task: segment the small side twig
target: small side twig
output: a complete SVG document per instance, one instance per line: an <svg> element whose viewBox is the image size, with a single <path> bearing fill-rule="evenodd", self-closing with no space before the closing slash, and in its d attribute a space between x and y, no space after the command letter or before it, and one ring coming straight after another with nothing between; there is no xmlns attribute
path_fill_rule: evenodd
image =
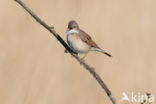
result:
<svg viewBox="0 0 156 104"><path fill-rule="evenodd" d="M116 104L116 102L110 91L99 75L95 72L94 68L91 67L86 63L79 58L76 54L66 43L54 29L55 28L48 25L43 21L33 12L20 0L14 0L23 7L34 19L44 27L57 38L57 39L64 47L81 65L83 65L84 68L88 70L100 85L102 88L107 94L107 95L110 99L113 104Z"/></svg>

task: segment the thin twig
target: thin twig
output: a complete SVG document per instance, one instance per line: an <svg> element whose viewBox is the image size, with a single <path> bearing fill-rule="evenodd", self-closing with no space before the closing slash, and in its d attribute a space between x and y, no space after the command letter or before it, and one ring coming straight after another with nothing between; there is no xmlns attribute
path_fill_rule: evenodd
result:
<svg viewBox="0 0 156 104"><path fill-rule="evenodd" d="M76 54L66 43L54 29L54 28L48 25L43 21L33 12L20 0L14 0L23 7L34 19L44 27L57 38L57 39L64 47L79 63L87 70L88 70L100 85L105 92L106 92L108 97L109 97L112 102L112 104L116 104L116 102L110 91L99 75L95 72L94 68L91 67L86 63L79 58Z"/></svg>

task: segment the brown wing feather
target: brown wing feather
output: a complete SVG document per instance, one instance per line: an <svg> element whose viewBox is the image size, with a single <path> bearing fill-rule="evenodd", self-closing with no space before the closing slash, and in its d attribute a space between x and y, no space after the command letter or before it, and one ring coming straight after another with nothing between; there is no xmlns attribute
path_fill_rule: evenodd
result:
<svg viewBox="0 0 156 104"><path fill-rule="evenodd" d="M83 41L92 47L99 48L99 46L93 41L89 35L82 30L80 28L80 34L79 32L80 37L82 40Z"/></svg>

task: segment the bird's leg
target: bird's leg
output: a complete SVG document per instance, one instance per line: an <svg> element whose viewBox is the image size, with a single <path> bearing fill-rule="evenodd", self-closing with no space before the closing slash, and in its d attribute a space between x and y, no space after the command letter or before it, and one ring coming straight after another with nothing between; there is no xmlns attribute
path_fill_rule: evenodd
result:
<svg viewBox="0 0 156 104"><path fill-rule="evenodd" d="M80 60L83 62L88 53L89 52L85 53L84 55Z"/></svg>

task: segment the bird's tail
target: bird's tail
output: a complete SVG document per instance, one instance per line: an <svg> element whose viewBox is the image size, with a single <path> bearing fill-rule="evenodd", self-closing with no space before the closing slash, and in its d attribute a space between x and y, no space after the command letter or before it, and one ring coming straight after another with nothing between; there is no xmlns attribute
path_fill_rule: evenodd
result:
<svg viewBox="0 0 156 104"><path fill-rule="evenodd" d="M99 48L94 48L95 51L100 52L110 57L112 57L112 55Z"/></svg>

